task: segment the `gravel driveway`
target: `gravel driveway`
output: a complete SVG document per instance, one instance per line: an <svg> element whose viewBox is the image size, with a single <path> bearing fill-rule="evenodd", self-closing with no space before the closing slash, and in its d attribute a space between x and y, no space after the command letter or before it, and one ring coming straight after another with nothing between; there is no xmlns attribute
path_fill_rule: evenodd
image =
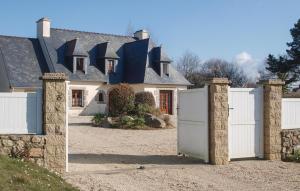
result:
<svg viewBox="0 0 300 191"><path fill-rule="evenodd" d="M177 191L182 190L300 190L300 163L286 163L279 161L265 161L261 160L243 161L235 161L226 166L216 166L204 164L197 160L188 158L180 158L176 156L176 129L154 130L128 130L97 128L82 124L84 125L73 125L69 127L69 170L71 171L64 176L67 181L83 190L123 190L121 191L173 190Z"/></svg>

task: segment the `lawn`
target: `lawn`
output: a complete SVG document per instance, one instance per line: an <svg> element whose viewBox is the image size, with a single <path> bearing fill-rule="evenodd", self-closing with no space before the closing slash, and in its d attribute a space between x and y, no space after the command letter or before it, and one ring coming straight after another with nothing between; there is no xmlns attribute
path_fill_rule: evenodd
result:
<svg viewBox="0 0 300 191"><path fill-rule="evenodd" d="M50 172L49 171L34 164L29 162L23 162L18 159L12 159L4 156L0 156L0 190L3 191L39 191L43 190L44 191L49 190L72 191L76 191L79 189L76 189L69 184L65 182L62 178L55 174Z"/></svg>

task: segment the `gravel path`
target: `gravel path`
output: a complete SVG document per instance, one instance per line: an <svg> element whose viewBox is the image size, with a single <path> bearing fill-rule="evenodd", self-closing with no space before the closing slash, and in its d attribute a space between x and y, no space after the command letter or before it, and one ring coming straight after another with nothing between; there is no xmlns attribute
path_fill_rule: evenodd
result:
<svg viewBox="0 0 300 191"><path fill-rule="evenodd" d="M82 190L120 190L124 191L173 190L177 191L186 190L300 190L300 163L286 163L279 161L265 161L261 160L243 161L235 161L226 166L216 166L204 164L197 160L188 158L181 158L176 156L176 129L154 130L128 130L97 128L82 125L80 126L70 126L69 131L69 173L65 175L65 179L70 183L78 187Z"/></svg>

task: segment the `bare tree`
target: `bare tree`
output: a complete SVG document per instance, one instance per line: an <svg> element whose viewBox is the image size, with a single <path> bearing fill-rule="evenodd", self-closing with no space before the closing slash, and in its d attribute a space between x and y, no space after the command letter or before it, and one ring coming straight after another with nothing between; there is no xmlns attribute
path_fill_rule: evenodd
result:
<svg viewBox="0 0 300 191"><path fill-rule="evenodd" d="M130 21L127 26L127 28L125 32L125 35L129 36L133 36L135 31L135 27L132 25L131 21Z"/></svg>
<svg viewBox="0 0 300 191"><path fill-rule="evenodd" d="M186 51L182 57L177 61L177 68L184 76L188 76L193 73L201 71L200 70L201 66L201 62L199 57L195 54L191 52L187 51Z"/></svg>
<svg viewBox="0 0 300 191"><path fill-rule="evenodd" d="M193 88L201 87L204 85L202 76L199 74L201 67L201 61L199 57L195 54L191 52L187 51L186 51L180 59L176 62L176 66L178 70L179 71L184 75L186 79L190 81L193 85Z"/></svg>
<svg viewBox="0 0 300 191"><path fill-rule="evenodd" d="M203 63L201 61L199 57L195 54L187 51L183 55L177 62L176 65L177 69L184 75L186 79L190 81L194 85L190 88L196 88L203 87L206 81L211 78L215 77L224 78L228 78L231 82L231 87L244 87L253 86L248 79L247 76L243 70L239 65L232 63L219 59L211 59Z"/></svg>
<svg viewBox="0 0 300 191"><path fill-rule="evenodd" d="M232 63L230 63L224 60L218 59L212 59L207 61L202 65L200 73L205 79L216 77L223 78L228 78L231 82L231 86L234 87L246 87L248 83L248 79L247 76L243 70L239 65Z"/></svg>

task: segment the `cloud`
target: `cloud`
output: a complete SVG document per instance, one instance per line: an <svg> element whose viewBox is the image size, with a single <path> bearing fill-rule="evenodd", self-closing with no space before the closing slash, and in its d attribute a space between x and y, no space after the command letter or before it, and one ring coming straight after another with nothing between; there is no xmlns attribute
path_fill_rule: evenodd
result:
<svg viewBox="0 0 300 191"><path fill-rule="evenodd" d="M259 78L259 70L261 70L263 66L262 61L258 60L259 59L254 59L250 54L244 51L236 55L234 59L234 63L238 64L245 72L249 78L250 79L255 81L256 80Z"/></svg>

